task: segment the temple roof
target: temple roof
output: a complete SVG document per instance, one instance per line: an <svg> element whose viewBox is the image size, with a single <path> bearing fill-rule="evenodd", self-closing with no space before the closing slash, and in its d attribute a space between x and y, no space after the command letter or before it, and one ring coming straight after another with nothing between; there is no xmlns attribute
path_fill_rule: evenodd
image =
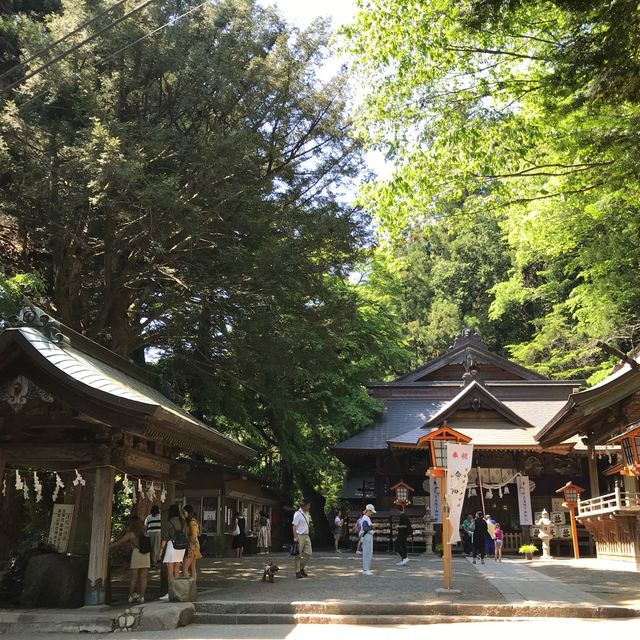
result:
<svg viewBox="0 0 640 640"><path fill-rule="evenodd" d="M568 396L583 384L582 380L550 380L489 351L477 334L465 330L456 340L448 352L412 372L387 383L373 383L368 387L372 395L381 401L381 410L372 424L360 433L335 446L333 451L342 458L361 453L373 453L396 447L416 447L418 439L444 423L470 436L474 445L487 448L541 448L535 435L565 404ZM559 443L569 447L576 443L563 438Z"/></svg>
<svg viewBox="0 0 640 640"><path fill-rule="evenodd" d="M94 401L106 410L130 416L132 425L135 419L145 426L151 436L170 441L185 451L203 453L223 462L236 463L254 456L256 452L197 419L171 400L156 387L157 378L150 373L35 310L33 315L23 315L6 324L0 336L0 371L24 372L24 367L29 367L30 374L38 379L38 384L45 388L47 379L55 380L58 387ZM103 417L98 413L94 418L99 420ZM126 429L127 421L122 422Z"/></svg>

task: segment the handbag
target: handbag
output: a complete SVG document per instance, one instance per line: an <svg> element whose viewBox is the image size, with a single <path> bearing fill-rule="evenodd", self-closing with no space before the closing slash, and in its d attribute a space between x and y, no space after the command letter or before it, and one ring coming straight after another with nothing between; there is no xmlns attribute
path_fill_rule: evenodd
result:
<svg viewBox="0 0 640 640"><path fill-rule="evenodd" d="M299 542L295 541L290 545L289 550L289 552L290 556L296 556L300 555L300 553Z"/></svg>
<svg viewBox="0 0 640 640"><path fill-rule="evenodd" d="M233 528L232 534L234 537L240 535L240 529L238 524L237 523L234 529Z"/></svg>

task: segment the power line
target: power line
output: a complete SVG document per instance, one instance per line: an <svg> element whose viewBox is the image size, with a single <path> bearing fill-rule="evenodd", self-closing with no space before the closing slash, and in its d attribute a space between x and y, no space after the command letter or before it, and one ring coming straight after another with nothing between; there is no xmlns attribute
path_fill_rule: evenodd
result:
<svg viewBox="0 0 640 640"><path fill-rule="evenodd" d="M169 26L172 26L180 20L208 4L210 4L211 0L205 0L205 1L181 14L174 17L166 23L131 42L111 54L98 64L102 65L129 48L154 35ZM19 110L42 97L48 93L48 89L35 95L18 105L17 106L17 110Z"/></svg>
<svg viewBox="0 0 640 640"><path fill-rule="evenodd" d="M14 87L19 85L31 78L37 75L50 66L58 62L86 44L94 40L101 35L146 7L157 0L144 0L144 1L106 26L96 32L47 62L23 77L4 88L5 93Z"/></svg>
<svg viewBox="0 0 640 640"><path fill-rule="evenodd" d="M151 36L154 35L165 28L173 25L181 19L201 8L206 5L210 4L211 0L205 0L204 2L173 18L164 24L152 31L124 46L108 56L108 57L100 61L99 65L102 65L124 51Z"/></svg>
<svg viewBox="0 0 640 640"><path fill-rule="evenodd" d="M105 10L101 12L92 18L84 22L74 29L57 40L36 52L28 58L18 63L0 75L0 81L20 67L27 65L36 59L41 57L46 53L83 29L91 25L98 20L126 2L128 0L118 0L117 2Z"/></svg>

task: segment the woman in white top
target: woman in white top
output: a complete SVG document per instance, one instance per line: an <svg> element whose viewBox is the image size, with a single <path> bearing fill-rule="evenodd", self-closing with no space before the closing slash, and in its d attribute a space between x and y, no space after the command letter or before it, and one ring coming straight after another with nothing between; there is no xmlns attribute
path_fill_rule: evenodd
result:
<svg viewBox="0 0 640 640"><path fill-rule="evenodd" d="M365 509L361 525L360 537L362 542L363 574L369 576L373 575L370 569L373 553L373 542L374 526L371 520L371 515L374 515L376 512L375 508L372 504L368 504Z"/></svg>
<svg viewBox="0 0 640 640"><path fill-rule="evenodd" d="M335 549L336 553L341 553L340 546L340 542L342 535L344 522L342 510L338 510L337 514L334 520L333 535L334 533Z"/></svg>

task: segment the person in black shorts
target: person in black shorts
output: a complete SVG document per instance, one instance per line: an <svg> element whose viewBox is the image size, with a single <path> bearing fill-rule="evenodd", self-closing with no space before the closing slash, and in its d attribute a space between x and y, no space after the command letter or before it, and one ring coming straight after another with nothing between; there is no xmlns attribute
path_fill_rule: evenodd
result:
<svg viewBox="0 0 640 640"><path fill-rule="evenodd" d="M409 563L407 547L407 540L412 531L411 522L405 513L403 505L399 505L398 508L400 515L396 540L396 550L402 559L396 565L403 566Z"/></svg>
<svg viewBox="0 0 640 640"><path fill-rule="evenodd" d="M473 564L476 564L477 558L481 557L481 563L485 564L486 549L485 545L488 528L486 520L483 517L483 512L477 511L474 523L473 548Z"/></svg>

